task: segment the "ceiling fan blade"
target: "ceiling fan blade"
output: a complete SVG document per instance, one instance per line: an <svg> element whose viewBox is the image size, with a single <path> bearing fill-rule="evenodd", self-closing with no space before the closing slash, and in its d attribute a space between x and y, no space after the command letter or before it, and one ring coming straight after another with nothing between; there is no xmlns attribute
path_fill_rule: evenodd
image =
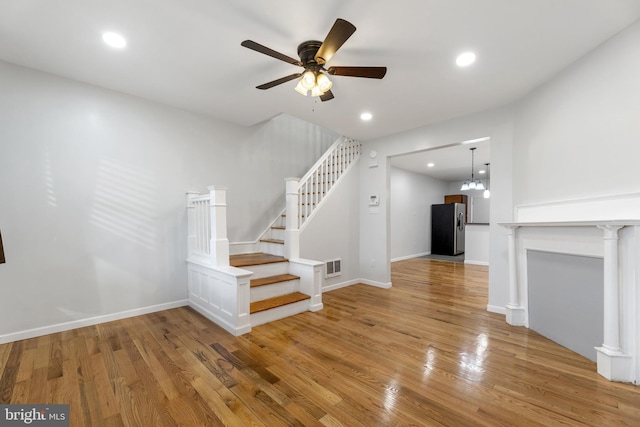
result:
<svg viewBox="0 0 640 427"><path fill-rule="evenodd" d="M356 27L348 21L338 18L329 32L316 54L314 59L318 64L322 65L328 62L336 52L352 34L356 31Z"/></svg>
<svg viewBox="0 0 640 427"><path fill-rule="evenodd" d="M267 83L258 86L255 88L265 90L276 86L294 79L300 77L302 73L296 73L288 76L277 79Z"/></svg>
<svg viewBox="0 0 640 427"><path fill-rule="evenodd" d="M334 98L334 96L330 89L319 97L322 102L328 101Z"/></svg>
<svg viewBox="0 0 640 427"><path fill-rule="evenodd" d="M385 76L387 69L386 67L365 67L337 66L335 67L331 67L326 71L331 75L344 76L359 77L381 79Z"/></svg>
<svg viewBox="0 0 640 427"><path fill-rule="evenodd" d="M260 44L255 42L251 40L245 40L240 44L245 47L272 57L291 64L299 66L302 66L302 63L297 59L292 58Z"/></svg>

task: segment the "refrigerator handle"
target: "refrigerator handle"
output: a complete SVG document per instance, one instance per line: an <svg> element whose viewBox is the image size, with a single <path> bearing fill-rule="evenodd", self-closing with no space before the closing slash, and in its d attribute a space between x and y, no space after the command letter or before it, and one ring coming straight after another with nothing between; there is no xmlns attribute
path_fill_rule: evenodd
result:
<svg viewBox="0 0 640 427"><path fill-rule="evenodd" d="M457 225L458 230L462 231L464 228L464 214L460 212L459 214L458 212Z"/></svg>

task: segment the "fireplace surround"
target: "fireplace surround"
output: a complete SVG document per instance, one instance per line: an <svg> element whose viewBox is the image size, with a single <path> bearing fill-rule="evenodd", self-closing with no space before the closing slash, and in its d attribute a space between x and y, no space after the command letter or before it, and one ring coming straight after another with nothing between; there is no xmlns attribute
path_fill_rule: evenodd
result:
<svg viewBox="0 0 640 427"><path fill-rule="evenodd" d="M515 222L499 224L507 229L509 266L509 300L506 306L506 321L512 325L529 327L528 275L527 252L532 251L602 258L604 274L602 278L603 294L603 344L596 347L597 369L599 374L612 381L632 382L638 385L640 368L640 331L638 313L640 294L640 193L516 206L514 213ZM575 295L577 302L581 295Z"/></svg>

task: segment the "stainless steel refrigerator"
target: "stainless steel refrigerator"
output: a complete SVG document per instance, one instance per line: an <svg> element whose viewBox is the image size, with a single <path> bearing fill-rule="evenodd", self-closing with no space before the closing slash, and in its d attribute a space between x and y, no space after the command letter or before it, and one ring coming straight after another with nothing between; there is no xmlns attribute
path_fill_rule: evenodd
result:
<svg viewBox="0 0 640 427"><path fill-rule="evenodd" d="M460 203L452 203L450 204L436 204L431 206L431 253L443 255L457 255L465 252L465 205Z"/></svg>

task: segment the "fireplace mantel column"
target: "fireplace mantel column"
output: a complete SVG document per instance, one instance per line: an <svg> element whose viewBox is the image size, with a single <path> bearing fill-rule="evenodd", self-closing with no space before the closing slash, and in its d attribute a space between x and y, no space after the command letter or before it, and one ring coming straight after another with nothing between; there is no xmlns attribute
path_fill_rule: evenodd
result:
<svg viewBox="0 0 640 427"><path fill-rule="evenodd" d="M506 306L506 320L510 325L517 326L524 326L525 322L525 311L520 300L520 296L518 291L517 268L516 235L516 230L519 226L507 226L508 246L509 278L509 302Z"/></svg>
<svg viewBox="0 0 640 427"><path fill-rule="evenodd" d="M618 231L625 226L617 225L598 225L597 227L604 231L604 330L602 347L596 347L597 353L597 370L599 374L610 380L619 381L628 381L630 377L631 357L622 351L620 345L620 295L618 249Z"/></svg>

